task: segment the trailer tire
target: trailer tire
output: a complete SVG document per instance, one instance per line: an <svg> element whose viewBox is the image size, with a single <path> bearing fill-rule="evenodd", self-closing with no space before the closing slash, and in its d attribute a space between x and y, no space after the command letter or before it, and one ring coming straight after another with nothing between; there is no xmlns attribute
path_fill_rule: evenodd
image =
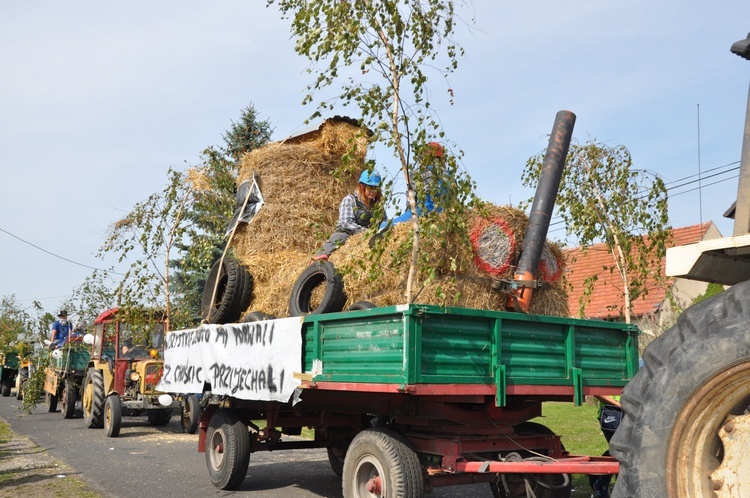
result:
<svg viewBox="0 0 750 498"><path fill-rule="evenodd" d="M344 498L357 498L374 496L400 496L418 498L424 496L424 481L418 456L411 447L406 439L396 433L382 427L375 427L361 432L353 439L346 452L343 469L342 484ZM367 488L368 483L375 479L379 478L380 492L371 493Z"/></svg>
<svg viewBox="0 0 750 498"><path fill-rule="evenodd" d="M103 428L103 417L105 398L103 376L100 370L91 367L86 374L84 383L82 401L85 426L88 428Z"/></svg>
<svg viewBox="0 0 750 498"><path fill-rule="evenodd" d="M731 496L749 496L750 492L747 472L743 472L737 453L750 445L750 415L744 415L750 393L750 282L744 282L684 311L675 325L651 343L644 352L644 366L623 391L622 402L624 417L610 444L610 452L620 463L620 473L613 491L613 497L634 497ZM732 421L734 441L724 441L722 430L731 415L737 415Z"/></svg>
<svg viewBox="0 0 750 498"><path fill-rule="evenodd" d="M172 409L158 409L154 410L147 410L147 417L150 425L155 426L164 426L168 425L171 420L172 414Z"/></svg>
<svg viewBox="0 0 750 498"><path fill-rule="evenodd" d="M269 320L274 319L277 317L262 312L256 311L247 313L242 319L241 322L244 323L248 323L258 321Z"/></svg>
<svg viewBox="0 0 750 498"><path fill-rule="evenodd" d="M205 457L210 479L214 486L223 490L234 490L244 481L250 458L250 441L248 428L237 412L226 409L220 409L214 413L209 422L206 440Z"/></svg>
<svg viewBox="0 0 750 498"><path fill-rule="evenodd" d="M377 307L374 303L367 301L361 301L354 303L347 308L347 311L358 311L363 310L372 309Z"/></svg>
<svg viewBox="0 0 750 498"><path fill-rule="evenodd" d="M238 261L232 258L225 258L216 262L211 269L206 281L201 301L201 317L212 324L234 323L239 319L242 311L249 305L252 292L253 283L252 276ZM214 300L214 290L216 286L216 295Z"/></svg>
<svg viewBox="0 0 750 498"><path fill-rule="evenodd" d="M320 260L305 268L293 285L289 303L289 316L301 316L309 314L320 314L341 311L346 301L342 276L336 272L334 265L330 261ZM322 284L326 285L324 293L319 304L313 310L312 296L315 289Z"/></svg>
<svg viewBox="0 0 750 498"><path fill-rule="evenodd" d="M195 434L197 430L199 421L201 415L201 411L198 399L195 394L190 394L184 400L181 415L181 426L184 433L191 434Z"/></svg>
<svg viewBox="0 0 750 498"><path fill-rule="evenodd" d="M11 392L11 379L2 379L1 393L3 397L7 397L10 396Z"/></svg>
<svg viewBox="0 0 750 498"><path fill-rule="evenodd" d="M119 398L116 394L114 394L107 397L105 404L104 415L104 426L107 437L116 437L119 435L122 421L122 410Z"/></svg>
<svg viewBox="0 0 750 498"><path fill-rule="evenodd" d="M330 465L332 470L338 477L342 477L343 473L344 462L347 449L347 447L327 447L327 454Z"/></svg>
<svg viewBox="0 0 750 498"><path fill-rule="evenodd" d="M537 498L570 498L572 491L572 476L568 474L508 474L500 477L505 479L510 495L506 493L502 483L491 482L490 485L493 496L507 498L527 498L526 481L531 481L529 484ZM514 432L518 434L527 434L556 435L553 431L544 425L533 422L525 422L514 426ZM518 451L519 456L525 458L534 458L535 453L524 451Z"/></svg>
<svg viewBox="0 0 750 498"><path fill-rule="evenodd" d="M58 399L56 395L47 392L45 395L45 403L47 412L51 413L57 411L57 405Z"/></svg>
<svg viewBox="0 0 750 498"><path fill-rule="evenodd" d="M61 410L63 417L67 419L74 418L75 414L75 407L77 396L75 383L71 380L67 379L64 382L63 390L61 398Z"/></svg>

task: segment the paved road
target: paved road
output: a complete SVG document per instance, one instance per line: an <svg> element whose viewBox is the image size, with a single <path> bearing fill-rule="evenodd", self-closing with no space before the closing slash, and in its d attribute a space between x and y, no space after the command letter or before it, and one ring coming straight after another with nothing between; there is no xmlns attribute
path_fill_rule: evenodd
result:
<svg viewBox="0 0 750 498"><path fill-rule="evenodd" d="M141 498L145 496L158 496L162 498L180 498L196 496L213 496L244 495L256 498L278 498L341 497L341 481L330 469L325 450L317 449L254 453L251 457L247 477L238 490L233 492L217 490L209 481L204 456L197 451L197 435L188 435L181 432L178 418L174 417L167 427L151 427L145 417L124 417L119 438L107 438L102 429L86 429L82 418L64 419L60 412L47 413L43 401L30 416L17 410L21 402L12 397L0 398L0 417L9 423L15 433L28 436L55 457L72 467L91 487L108 496L120 498ZM441 488L427 496L437 498L491 496L488 485L477 485Z"/></svg>

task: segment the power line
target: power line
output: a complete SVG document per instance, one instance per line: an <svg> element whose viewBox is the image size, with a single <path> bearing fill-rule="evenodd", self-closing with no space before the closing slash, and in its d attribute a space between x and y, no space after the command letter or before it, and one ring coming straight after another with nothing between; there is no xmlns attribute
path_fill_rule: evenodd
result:
<svg viewBox="0 0 750 498"><path fill-rule="evenodd" d="M4 229L0 228L0 232L1 231L22 242L50 255L65 261L79 266L98 271L120 275L124 275L124 274L110 270L101 269L86 265L61 256L43 248L32 243L19 237L12 233Z"/></svg>

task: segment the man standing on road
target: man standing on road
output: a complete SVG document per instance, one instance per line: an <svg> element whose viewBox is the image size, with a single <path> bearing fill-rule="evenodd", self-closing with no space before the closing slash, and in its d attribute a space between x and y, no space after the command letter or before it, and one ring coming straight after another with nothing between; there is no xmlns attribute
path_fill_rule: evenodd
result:
<svg viewBox="0 0 750 498"><path fill-rule="evenodd" d="M61 310L56 321L52 325L50 331L50 349L54 349L56 347L61 347L65 342L67 340L72 328L72 324L68 320L68 315L66 310Z"/></svg>

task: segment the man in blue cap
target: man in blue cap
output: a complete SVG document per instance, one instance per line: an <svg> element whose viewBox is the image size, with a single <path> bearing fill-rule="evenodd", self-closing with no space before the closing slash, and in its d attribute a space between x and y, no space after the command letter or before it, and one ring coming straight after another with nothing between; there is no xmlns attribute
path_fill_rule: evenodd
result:
<svg viewBox="0 0 750 498"><path fill-rule="evenodd" d="M349 236L365 231L371 225L374 207L381 199L382 195L380 189L382 178L378 172L365 170L360 176L358 186L354 193L346 195L340 203L338 224L334 232L324 244L314 257L315 261L328 259L329 255L346 242Z"/></svg>
<svg viewBox="0 0 750 498"><path fill-rule="evenodd" d="M56 347L61 347L67 340L72 329L72 325L68 320L68 314L66 310L61 310L57 317L58 319L51 325L50 332L51 333L50 340L51 342L50 349L54 349Z"/></svg>

